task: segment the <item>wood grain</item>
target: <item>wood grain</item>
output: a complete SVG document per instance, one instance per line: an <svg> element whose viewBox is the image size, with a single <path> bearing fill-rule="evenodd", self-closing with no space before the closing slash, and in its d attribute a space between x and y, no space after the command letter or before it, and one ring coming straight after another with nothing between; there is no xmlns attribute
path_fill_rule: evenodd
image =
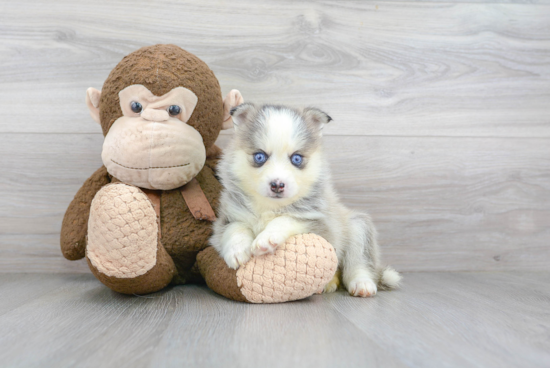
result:
<svg viewBox="0 0 550 368"><path fill-rule="evenodd" d="M100 88L107 75L123 56L142 46L158 43L176 43L203 58L218 75L224 94L232 88L240 88L246 100L297 105L316 105L326 110L340 124L327 127L327 135L348 135L550 137L550 108L547 102L550 96L550 6L534 4L496 4L344 1L294 2L245 1L235 2L208 0L197 3L190 1L68 1L49 3L28 0L2 3L0 10L0 98L1 132L99 133L99 128L89 117L84 104L84 94L87 87Z"/></svg>
<svg viewBox="0 0 550 368"><path fill-rule="evenodd" d="M385 261L401 270L454 270L547 269L550 259L550 146L549 139L394 137L353 137L329 136L325 139L325 153L332 168L336 186L345 204L359 211L369 211L378 227ZM0 180L0 270L7 272L26 270L34 272L89 272L84 262L76 264L63 260L59 249L58 236L63 215L70 201L85 179L100 165L101 135L73 134L11 134L0 137L0 157L9 157L11 150L23 151L4 165L4 174ZM217 143L224 148L230 138L224 135Z"/></svg>
<svg viewBox="0 0 550 368"><path fill-rule="evenodd" d="M230 366L256 367L273 365L283 367L333 367L344 361L349 367L372 366L405 367L392 352L379 348L375 339L365 339L363 334L341 315L332 310L318 297L291 303L255 306L233 302L202 288L178 288L183 292L179 295L183 302L158 345L153 359L160 366L218 366L220 357ZM172 346L180 346L182 350L175 350ZM187 335L181 331L194 331Z"/></svg>
<svg viewBox="0 0 550 368"><path fill-rule="evenodd" d="M550 7L548 2L506 1L443 2L439 1L360 1L270 2L266 0L233 2L215 0L193 1L59 1L46 3L35 0L0 2L0 170L0 272L89 272L84 262L68 263L59 254L58 237L64 210L84 180L100 165L101 132L89 116L84 103L84 92L89 85L98 88L121 58L141 46L159 43L176 43L203 58L217 74L224 93L238 87L247 100L295 105L316 105L330 113L334 120L326 129L327 154L334 171L335 181L345 203L358 210L371 212L378 227L385 261L402 270L505 270L546 269L550 259L550 117ZM219 141L225 145L231 134L225 132Z"/></svg>
<svg viewBox="0 0 550 368"><path fill-rule="evenodd" d="M8 366L28 365L68 366L77 361L79 366L139 367L144 366L178 366L195 367L216 366L223 362L225 366L289 366L301 362L300 367L329 367L340 360L355 366L384 363L389 367L403 367L401 363L388 352L374 348L374 344L342 316L319 302L319 297L299 302L276 305L256 306L230 301L203 287L191 286L184 288L179 287L144 297L125 296L112 292L92 277L66 275L64 287L34 299L0 317L0 326L4 332L0 338L0 360ZM17 343L23 339L33 349L32 354L22 354L24 348ZM334 330L341 330L347 332L334 341ZM365 344L372 345L372 349L364 349ZM272 332L280 330L278 337Z"/></svg>
<svg viewBox="0 0 550 368"><path fill-rule="evenodd" d="M332 295L327 296L327 300L341 313L368 336L375 339L381 347L391 351L398 351L404 362L409 366L436 367L446 366L479 367L543 367L550 364L550 346L545 325L549 319L548 306L550 295L547 285L528 285L515 273L431 273L406 274L403 291L376 299L367 305L360 300ZM539 274L531 274L534 279Z"/></svg>
<svg viewBox="0 0 550 368"><path fill-rule="evenodd" d="M2 297L0 304L0 316L33 300L63 287L67 283L68 275L52 274L42 278L38 275L34 274L15 273L13 274L2 274L0 277L0 294ZM75 275L72 278L83 280L85 278L89 278L89 276Z"/></svg>
<svg viewBox="0 0 550 368"><path fill-rule="evenodd" d="M0 331L0 362L9 367L47 366L116 367L267 367L444 367L547 367L550 363L550 341L546 333L550 327L548 272L487 272L483 273L405 273L403 289L390 292L380 292L376 297L365 299L351 297L344 292L314 296L302 301L273 305L252 305L229 301L202 286L180 286L144 297L120 295L109 290L90 275L52 274L19 275L0 274Z"/></svg>

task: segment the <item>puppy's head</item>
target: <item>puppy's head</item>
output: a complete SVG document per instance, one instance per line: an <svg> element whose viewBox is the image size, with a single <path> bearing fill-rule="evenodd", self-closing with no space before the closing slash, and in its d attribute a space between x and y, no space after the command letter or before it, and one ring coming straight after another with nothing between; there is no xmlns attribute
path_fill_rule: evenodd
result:
<svg viewBox="0 0 550 368"><path fill-rule="evenodd" d="M301 111L286 107L266 105L258 107L249 103L238 106L231 111L234 123L235 131L234 160L231 168L246 192L269 199L282 205L291 203L308 194L312 186L319 178L322 173L321 142L322 130L325 124L332 120L327 114L315 108L307 108Z"/></svg>

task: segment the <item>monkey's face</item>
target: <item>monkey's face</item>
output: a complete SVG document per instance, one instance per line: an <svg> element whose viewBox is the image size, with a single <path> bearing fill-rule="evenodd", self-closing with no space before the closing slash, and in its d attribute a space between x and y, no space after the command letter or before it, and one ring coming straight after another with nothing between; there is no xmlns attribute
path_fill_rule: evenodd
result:
<svg viewBox="0 0 550 368"><path fill-rule="evenodd" d="M156 96L143 85L130 85L118 93L123 115L115 121L108 131L103 145L102 160L109 173L123 182L144 188L166 190L177 188L187 183L198 174L203 167L206 157L205 147L201 134L187 123L199 99L193 92L183 87L176 87L163 96Z"/></svg>

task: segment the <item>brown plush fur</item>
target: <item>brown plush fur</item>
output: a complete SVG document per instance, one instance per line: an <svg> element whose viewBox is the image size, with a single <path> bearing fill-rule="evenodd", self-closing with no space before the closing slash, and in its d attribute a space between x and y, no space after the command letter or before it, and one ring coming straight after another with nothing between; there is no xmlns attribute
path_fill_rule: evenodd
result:
<svg viewBox="0 0 550 368"><path fill-rule="evenodd" d="M177 267L179 276L178 283L185 283L189 278L196 280L190 272L195 262L197 253L207 247L208 240L211 235L211 222L207 221L196 220L192 215L183 199L179 189L163 191L161 198L161 223L162 241L167 251L173 258ZM221 185L216 178L212 169L207 164L196 177L206 197L214 210L217 209L219 202L219 195L221 191Z"/></svg>
<svg viewBox="0 0 550 368"><path fill-rule="evenodd" d="M100 101L100 119L104 135L106 135L114 121L122 115L118 95L119 91L132 84L142 84L158 97L176 87L182 86L194 92L198 98L197 106L187 124L191 125L202 135L205 146L208 150L209 156L203 168L196 177L206 197L215 211L218 207L221 185L213 173L221 150L213 145L222 127L223 105L219 84L213 73L206 64L195 56L174 45L155 45L137 50L124 58L112 71L104 84ZM157 264L144 275L129 279L119 279L102 274L90 264L90 268L96 277L113 290L128 294L150 293L161 289L171 282L175 284L202 280L195 265L197 253L206 248L211 232L211 222L196 220L189 211L179 189L161 191L161 237L157 254ZM61 233L61 247L63 254L67 259L74 260L84 258L91 202L94 197L103 186L119 180L108 174L106 168L101 166L83 185L69 206L64 217Z"/></svg>
<svg viewBox="0 0 550 368"><path fill-rule="evenodd" d="M145 294L155 292L162 289L168 285L173 279L178 274L173 260L168 254L159 240L157 246L157 261L155 266L146 273L142 275L133 278L123 279L108 276L100 272L92 264L89 259L87 259L89 267L96 278L111 289L120 293L127 294Z"/></svg>
<svg viewBox="0 0 550 368"><path fill-rule="evenodd" d="M104 83L99 104L101 124L104 136L106 135L114 121L122 115L118 93L127 86L135 84L142 84L157 96L162 96L174 88L182 86L194 92L198 98L198 102L187 124L196 129L202 136L206 149L210 148L217 138L223 122L223 102L218 81L214 74L205 63L194 55L174 45L155 45L142 48L126 56L122 60L112 71Z"/></svg>
<svg viewBox="0 0 550 368"><path fill-rule="evenodd" d="M161 192L161 232L162 236L157 255L157 265L146 274L133 279L120 279L103 275L89 263L92 273L103 283L115 291L127 294L139 294L157 291L165 287L168 283L179 284L190 282L204 282L195 265L197 254L207 247L208 241L211 234L211 222L196 220L188 209L179 189ZM61 234L61 246L63 254L67 259L75 260L85 257L86 236L91 202L96 193L106 184L120 181L108 174L105 167L101 167L88 179L77 193L65 214ZM221 185L214 175L215 159L209 159L204 167L196 177L209 202L214 210L218 208Z"/></svg>
<svg viewBox="0 0 550 368"><path fill-rule="evenodd" d="M249 302L242 293L240 287L237 282L236 270L229 268L223 259L213 247L210 247L199 253L198 258L198 264L208 286L210 288L221 295L233 300L245 302Z"/></svg>

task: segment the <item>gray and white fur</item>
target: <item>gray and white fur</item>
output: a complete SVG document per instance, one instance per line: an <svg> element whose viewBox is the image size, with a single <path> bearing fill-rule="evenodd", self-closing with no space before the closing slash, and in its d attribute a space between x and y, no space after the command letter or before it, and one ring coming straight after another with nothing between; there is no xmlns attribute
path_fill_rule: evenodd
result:
<svg viewBox="0 0 550 368"><path fill-rule="evenodd" d="M329 166L323 156L322 143L322 129L331 119L326 113L314 108L298 110L287 107L267 105L261 106L245 103L231 110L236 135L219 163L219 175L224 188L221 195L218 220L214 223L213 234L210 241L231 268L237 269L252 257L272 252L290 237L302 233L315 233L325 238L335 248L339 262L339 274L344 286L351 295L365 297L375 295L378 289L391 289L398 286L401 277L394 269L380 267L380 254L376 230L369 215L352 211L343 205L333 187ZM340 284L337 276L325 288L325 292L335 291Z"/></svg>

